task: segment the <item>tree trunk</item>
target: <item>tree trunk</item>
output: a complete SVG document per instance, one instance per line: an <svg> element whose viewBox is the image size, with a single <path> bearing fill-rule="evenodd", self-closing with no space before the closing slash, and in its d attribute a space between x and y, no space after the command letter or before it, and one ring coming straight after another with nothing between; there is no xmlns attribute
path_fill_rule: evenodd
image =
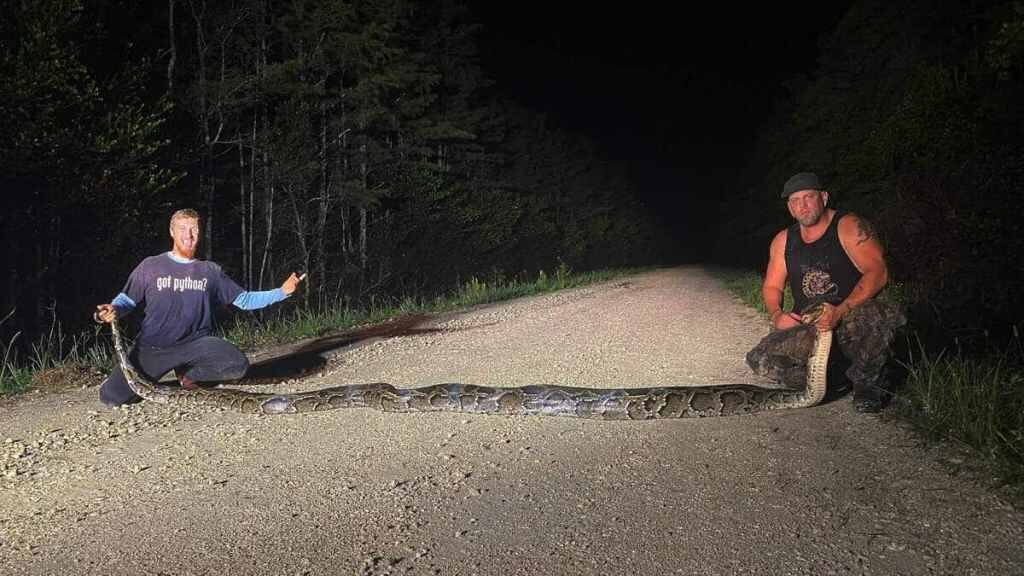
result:
<svg viewBox="0 0 1024 576"><path fill-rule="evenodd" d="M208 145L204 151L202 175L201 178L205 179L206 199L206 205L204 222L203 227L204 234L205 254L204 258L207 260L212 260L213 247L212 232L214 226L215 190L215 182L213 176L213 147Z"/></svg>
<svg viewBox="0 0 1024 576"><path fill-rule="evenodd" d="M293 209L293 214L298 242L303 262L303 270L308 270L310 263L310 253L307 241L305 227L299 207L299 201L294 192L289 186L285 186L285 190L291 201L291 205ZM308 306L309 300L309 290L303 291L304 301Z"/></svg>
<svg viewBox="0 0 1024 576"><path fill-rule="evenodd" d="M341 148L338 153L339 173L336 179L342 183L339 190L340 224L341 229L340 234L340 240L343 263L347 264L351 246L349 236L350 235L348 221L349 208L346 199L347 194L345 184L348 179L347 136L344 132L338 135L342 143ZM343 122L344 127L344 114L342 114Z"/></svg>
<svg viewBox="0 0 1024 576"><path fill-rule="evenodd" d="M209 103L207 90L208 86L206 66L206 46L203 31L201 14L196 13L194 5L192 11L196 29L195 40L199 71L198 78L199 118L203 140L203 146L202 157L200 161L199 188L206 204L206 209L203 218L203 239L205 258L211 260L212 252L213 204L212 177L212 148L209 121ZM205 13L205 1L202 6Z"/></svg>
<svg viewBox="0 0 1024 576"><path fill-rule="evenodd" d="M270 252L274 222L274 187L272 183L267 186L267 197L264 205L264 209L266 232L259 277L259 284L261 291L265 287L264 283Z"/></svg>
<svg viewBox="0 0 1024 576"><path fill-rule="evenodd" d="M341 165L338 180L341 184L339 204L341 208L340 212L341 232L341 246L343 261L347 266L351 253L351 234L348 220L349 212L349 207L346 200L346 186L349 179L350 166L349 159L348 138L347 119L345 103L345 93L343 89L341 99L341 123L339 135L341 146L338 154Z"/></svg>
<svg viewBox="0 0 1024 576"><path fill-rule="evenodd" d="M359 243L360 265L361 274L365 274L367 261L367 211L364 205L360 207L360 236ZM368 195L368 169L367 146L364 140L360 148L361 156L360 168L361 186L361 190L363 194L364 204Z"/></svg>
<svg viewBox="0 0 1024 576"><path fill-rule="evenodd" d="M265 238L259 277L259 286L262 291L265 286L264 281L267 268L274 228L274 200L275 192L274 183L270 175L269 146L263 146L263 178L265 194L264 204ZM264 134L266 134L268 129L267 110L264 104L262 118ZM264 44L264 58L265 56L265 42Z"/></svg>
<svg viewBox="0 0 1024 576"><path fill-rule="evenodd" d="M242 269L242 278L248 288L249 284L248 281L251 265L248 252L245 249L248 243L248 234L250 233L247 227L248 200L246 194L245 154L242 135L239 131L237 141L239 156L239 174L240 206L242 211L241 224Z"/></svg>
<svg viewBox="0 0 1024 576"><path fill-rule="evenodd" d="M273 228L273 211L274 189L270 174L268 115L268 105L264 100L260 105L262 128L264 139L262 162L264 198L263 206L264 210L265 238L262 254L258 285L260 290L264 289L264 281L271 244ZM267 64L267 43L265 34L260 43L259 70L258 76L262 80Z"/></svg>
<svg viewBox="0 0 1024 576"><path fill-rule="evenodd" d="M169 45L169 59L167 67L167 92L169 96L173 96L174 86L174 74L176 62L176 46L174 20L174 16L175 0L168 0L168 23Z"/></svg>
<svg viewBox="0 0 1024 576"><path fill-rule="evenodd" d="M320 149L319 158L321 174L321 181L320 186L321 190L316 231L316 260L318 291L323 298L322 291L326 285L325 246L326 225L330 202L330 191L328 181L327 126L328 122L326 101L320 101L320 113L321 126L320 135ZM322 83L326 84L326 73Z"/></svg>
<svg viewBox="0 0 1024 576"><path fill-rule="evenodd" d="M252 133L252 144L250 162L250 182L248 215L250 232L248 242L244 248L248 255L248 260L250 264L246 287L248 288L253 285L254 275L254 240L255 234L254 221L256 186L257 138L257 114L254 110L253 116Z"/></svg>
<svg viewBox="0 0 1024 576"><path fill-rule="evenodd" d="M360 241L359 245L360 249L360 262L361 270L365 272L367 261L367 210L365 207L361 207L359 211L360 217Z"/></svg>

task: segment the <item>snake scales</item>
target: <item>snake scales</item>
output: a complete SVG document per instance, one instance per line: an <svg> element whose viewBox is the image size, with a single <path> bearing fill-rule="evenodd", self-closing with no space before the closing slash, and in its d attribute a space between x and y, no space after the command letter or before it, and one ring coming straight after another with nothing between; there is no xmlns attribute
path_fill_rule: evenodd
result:
<svg viewBox="0 0 1024 576"><path fill-rule="evenodd" d="M790 389L775 389L746 384L703 386L678 386L626 389L597 389L542 385L506 388L458 384L442 384L410 389L400 389L385 383L358 384L288 394L256 393L226 388L201 388L193 390L151 382L142 377L130 363L116 319L111 323L116 357L130 388L144 400L187 407L197 405L226 407L248 413L265 414L301 413L344 408L373 408L388 412L448 411L485 414L566 416L613 420L636 420L720 416L748 414L769 410L809 407L819 403L825 394L827 362L832 340L832 332L819 332L811 326L802 326L791 330L804 330L805 341L813 340L807 360L805 381L802 386ZM773 353L764 350L753 362L748 354L748 363L761 373L779 370L769 366ZM820 314L820 309L805 312L804 321L809 324Z"/></svg>

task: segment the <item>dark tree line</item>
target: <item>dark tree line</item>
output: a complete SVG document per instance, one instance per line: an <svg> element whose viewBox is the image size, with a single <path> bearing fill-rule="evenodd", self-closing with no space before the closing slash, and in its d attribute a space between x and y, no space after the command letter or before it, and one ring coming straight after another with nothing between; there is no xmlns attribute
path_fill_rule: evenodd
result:
<svg viewBox="0 0 1024 576"><path fill-rule="evenodd" d="M173 0L145 3L117 0L3 1L0 19L0 122L10 130L0 143L3 261L0 313L16 312L0 330L39 333L57 320L72 328L86 321L92 306L113 296L139 258L167 249L167 218L175 208L193 206L204 216L203 256L219 261L241 283L252 290L273 287L292 269L310 272L306 304L387 294L435 292L471 275L530 273L564 263L576 269L651 262L665 242L638 201L632 181L591 143L496 95L475 57L478 27L462 2L393 0Z"/></svg>
<svg viewBox="0 0 1024 576"><path fill-rule="evenodd" d="M823 176L838 206L856 211L872 220L886 244L894 277L920 327L940 327L945 334L961 338L993 331L1005 333L1024 319L1020 307L1024 245L1020 223L1024 207L1024 2L942 2L923 0L896 3L866 0L855 3L825 40L814 72L790 81L776 103L774 115L760 129L759 141L723 210L718 259L762 268L771 234L791 221L777 195L785 179L794 172L813 169Z"/></svg>

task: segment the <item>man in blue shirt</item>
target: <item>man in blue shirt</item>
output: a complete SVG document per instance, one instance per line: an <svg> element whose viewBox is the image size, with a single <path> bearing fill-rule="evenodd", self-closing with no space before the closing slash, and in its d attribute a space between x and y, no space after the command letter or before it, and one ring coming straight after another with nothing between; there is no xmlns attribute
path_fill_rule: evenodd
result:
<svg viewBox="0 0 1024 576"><path fill-rule="evenodd" d="M98 305L93 318L98 322L108 322L131 313L137 306L144 309L144 317L136 342L129 355L134 365L148 378L155 380L173 369L184 388L195 388L197 383L238 379L244 375L249 366L247 358L237 347L223 339L212 335L216 308L228 304L247 310L259 309L288 298L304 278L292 273L280 288L259 292L249 292L242 289L214 262L198 260L194 257L199 238L199 216L193 209L183 209L172 214L169 231L174 244L171 251L144 259L131 274L123 289L111 303ZM100 388L100 400L110 408L139 399L129 388L120 367L116 367Z"/></svg>

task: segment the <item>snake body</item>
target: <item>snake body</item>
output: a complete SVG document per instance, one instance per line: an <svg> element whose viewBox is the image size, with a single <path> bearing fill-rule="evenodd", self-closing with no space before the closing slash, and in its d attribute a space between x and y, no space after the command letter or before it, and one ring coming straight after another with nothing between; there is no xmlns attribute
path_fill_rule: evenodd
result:
<svg viewBox="0 0 1024 576"><path fill-rule="evenodd" d="M747 384L734 384L707 386L676 386L622 389L598 389L545 385L505 388L458 384L440 384L417 388L398 388L386 383L357 384L287 394L257 393L227 388L202 388L191 390L152 382L142 377L130 362L116 320L111 323L116 356L130 389L147 401L184 407L201 405L223 407L254 414L294 414L345 408L372 408L387 412L418 412L445 411L482 414L563 416L612 420L636 420L722 416L748 414L771 410L810 407L821 401L825 394L827 361L832 339L831 331L818 331L809 325L800 327L815 335L806 366L806 379L802 386L792 389L776 389ZM815 312L807 312L804 321L813 322Z"/></svg>

